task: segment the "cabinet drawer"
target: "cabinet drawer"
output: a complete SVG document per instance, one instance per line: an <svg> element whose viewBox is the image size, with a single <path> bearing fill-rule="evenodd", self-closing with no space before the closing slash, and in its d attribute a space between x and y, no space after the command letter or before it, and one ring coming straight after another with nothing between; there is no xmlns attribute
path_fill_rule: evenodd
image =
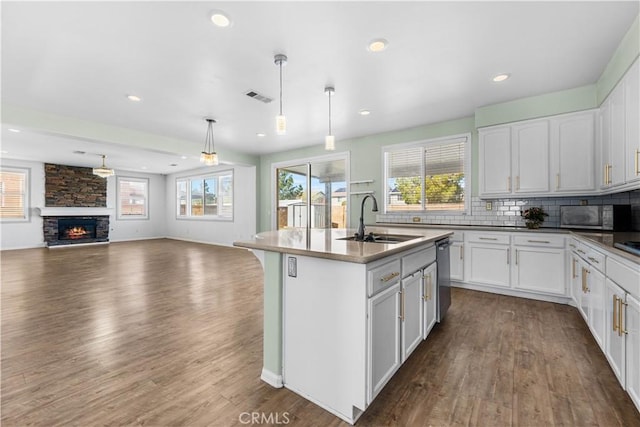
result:
<svg viewBox="0 0 640 427"><path fill-rule="evenodd" d="M402 257L402 276L404 277L411 274L428 265L435 261L436 257L436 252L435 245L431 245L430 247L419 250L415 252Z"/></svg>
<svg viewBox="0 0 640 427"><path fill-rule="evenodd" d="M372 296L392 285L396 283L400 280L401 272L401 262L399 258L372 269L368 271L368 296Z"/></svg>
<svg viewBox="0 0 640 427"><path fill-rule="evenodd" d="M510 244L510 237L508 233L467 233L467 238L469 242L484 243L506 244Z"/></svg>
<svg viewBox="0 0 640 427"><path fill-rule="evenodd" d="M621 262L611 257L607 257L606 264L607 277L636 298L640 297L640 265L629 265Z"/></svg>
<svg viewBox="0 0 640 427"><path fill-rule="evenodd" d="M565 242L565 238L562 236L551 235L547 234L543 235L538 234L534 235L529 235L526 234L522 235L514 235L514 244L516 245L538 247L543 247L564 248Z"/></svg>
<svg viewBox="0 0 640 427"><path fill-rule="evenodd" d="M575 243L576 247L574 251L592 267L604 273L605 269L606 256L592 247L582 242L579 241Z"/></svg>

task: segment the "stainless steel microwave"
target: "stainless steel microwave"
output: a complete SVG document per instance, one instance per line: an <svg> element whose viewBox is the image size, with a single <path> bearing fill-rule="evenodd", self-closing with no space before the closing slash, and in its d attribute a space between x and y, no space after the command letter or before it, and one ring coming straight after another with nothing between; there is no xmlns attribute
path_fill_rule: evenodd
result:
<svg viewBox="0 0 640 427"><path fill-rule="evenodd" d="M613 231L630 231L632 226L631 209L631 205L588 205L584 206L560 206L560 227L564 228L587 229Z"/></svg>

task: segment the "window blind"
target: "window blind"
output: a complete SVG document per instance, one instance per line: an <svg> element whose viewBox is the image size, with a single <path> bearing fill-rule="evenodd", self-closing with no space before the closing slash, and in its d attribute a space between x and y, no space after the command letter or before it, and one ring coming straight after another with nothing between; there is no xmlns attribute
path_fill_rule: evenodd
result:
<svg viewBox="0 0 640 427"><path fill-rule="evenodd" d="M26 172L9 171L3 170L0 173L0 218L13 219L26 219Z"/></svg>

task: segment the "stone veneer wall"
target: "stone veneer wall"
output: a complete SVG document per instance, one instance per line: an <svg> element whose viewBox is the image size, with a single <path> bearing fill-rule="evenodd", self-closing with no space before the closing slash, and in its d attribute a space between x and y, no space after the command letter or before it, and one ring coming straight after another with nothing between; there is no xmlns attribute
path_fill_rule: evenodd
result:
<svg viewBox="0 0 640 427"><path fill-rule="evenodd" d="M92 174L92 168L78 167L45 163L45 207L107 207L107 180Z"/></svg>
<svg viewBox="0 0 640 427"><path fill-rule="evenodd" d="M379 214L376 218L376 222L397 223L413 223L413 217L420 217L420 223L428 224L504 226L526 226L520 215L521 211L533 206L542 207L549 215L541 227L555 228L560 226L559 209L561 205L579 205L585 201L590 205L621 204L632 204L632 210L634 229L640 232L640 189L628 192L601 196L533 198L525 199L501 199L485 200L473 196L471 203L471 215L446 215L415 213L397 213ZM486 210L486 202L491 202L492 210Z"/></svg>

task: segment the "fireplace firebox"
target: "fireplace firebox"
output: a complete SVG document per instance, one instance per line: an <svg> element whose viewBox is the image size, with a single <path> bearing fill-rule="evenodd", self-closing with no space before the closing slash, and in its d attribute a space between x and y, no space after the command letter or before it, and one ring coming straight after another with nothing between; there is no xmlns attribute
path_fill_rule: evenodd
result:
<svg viewBox="0 0 640 427"><path fill-rule="evenodd" d="M91 219L84 219L67 218L58 220L58 240L75 240L96 239L96 234L97 221L95 218Z"/></svg>

